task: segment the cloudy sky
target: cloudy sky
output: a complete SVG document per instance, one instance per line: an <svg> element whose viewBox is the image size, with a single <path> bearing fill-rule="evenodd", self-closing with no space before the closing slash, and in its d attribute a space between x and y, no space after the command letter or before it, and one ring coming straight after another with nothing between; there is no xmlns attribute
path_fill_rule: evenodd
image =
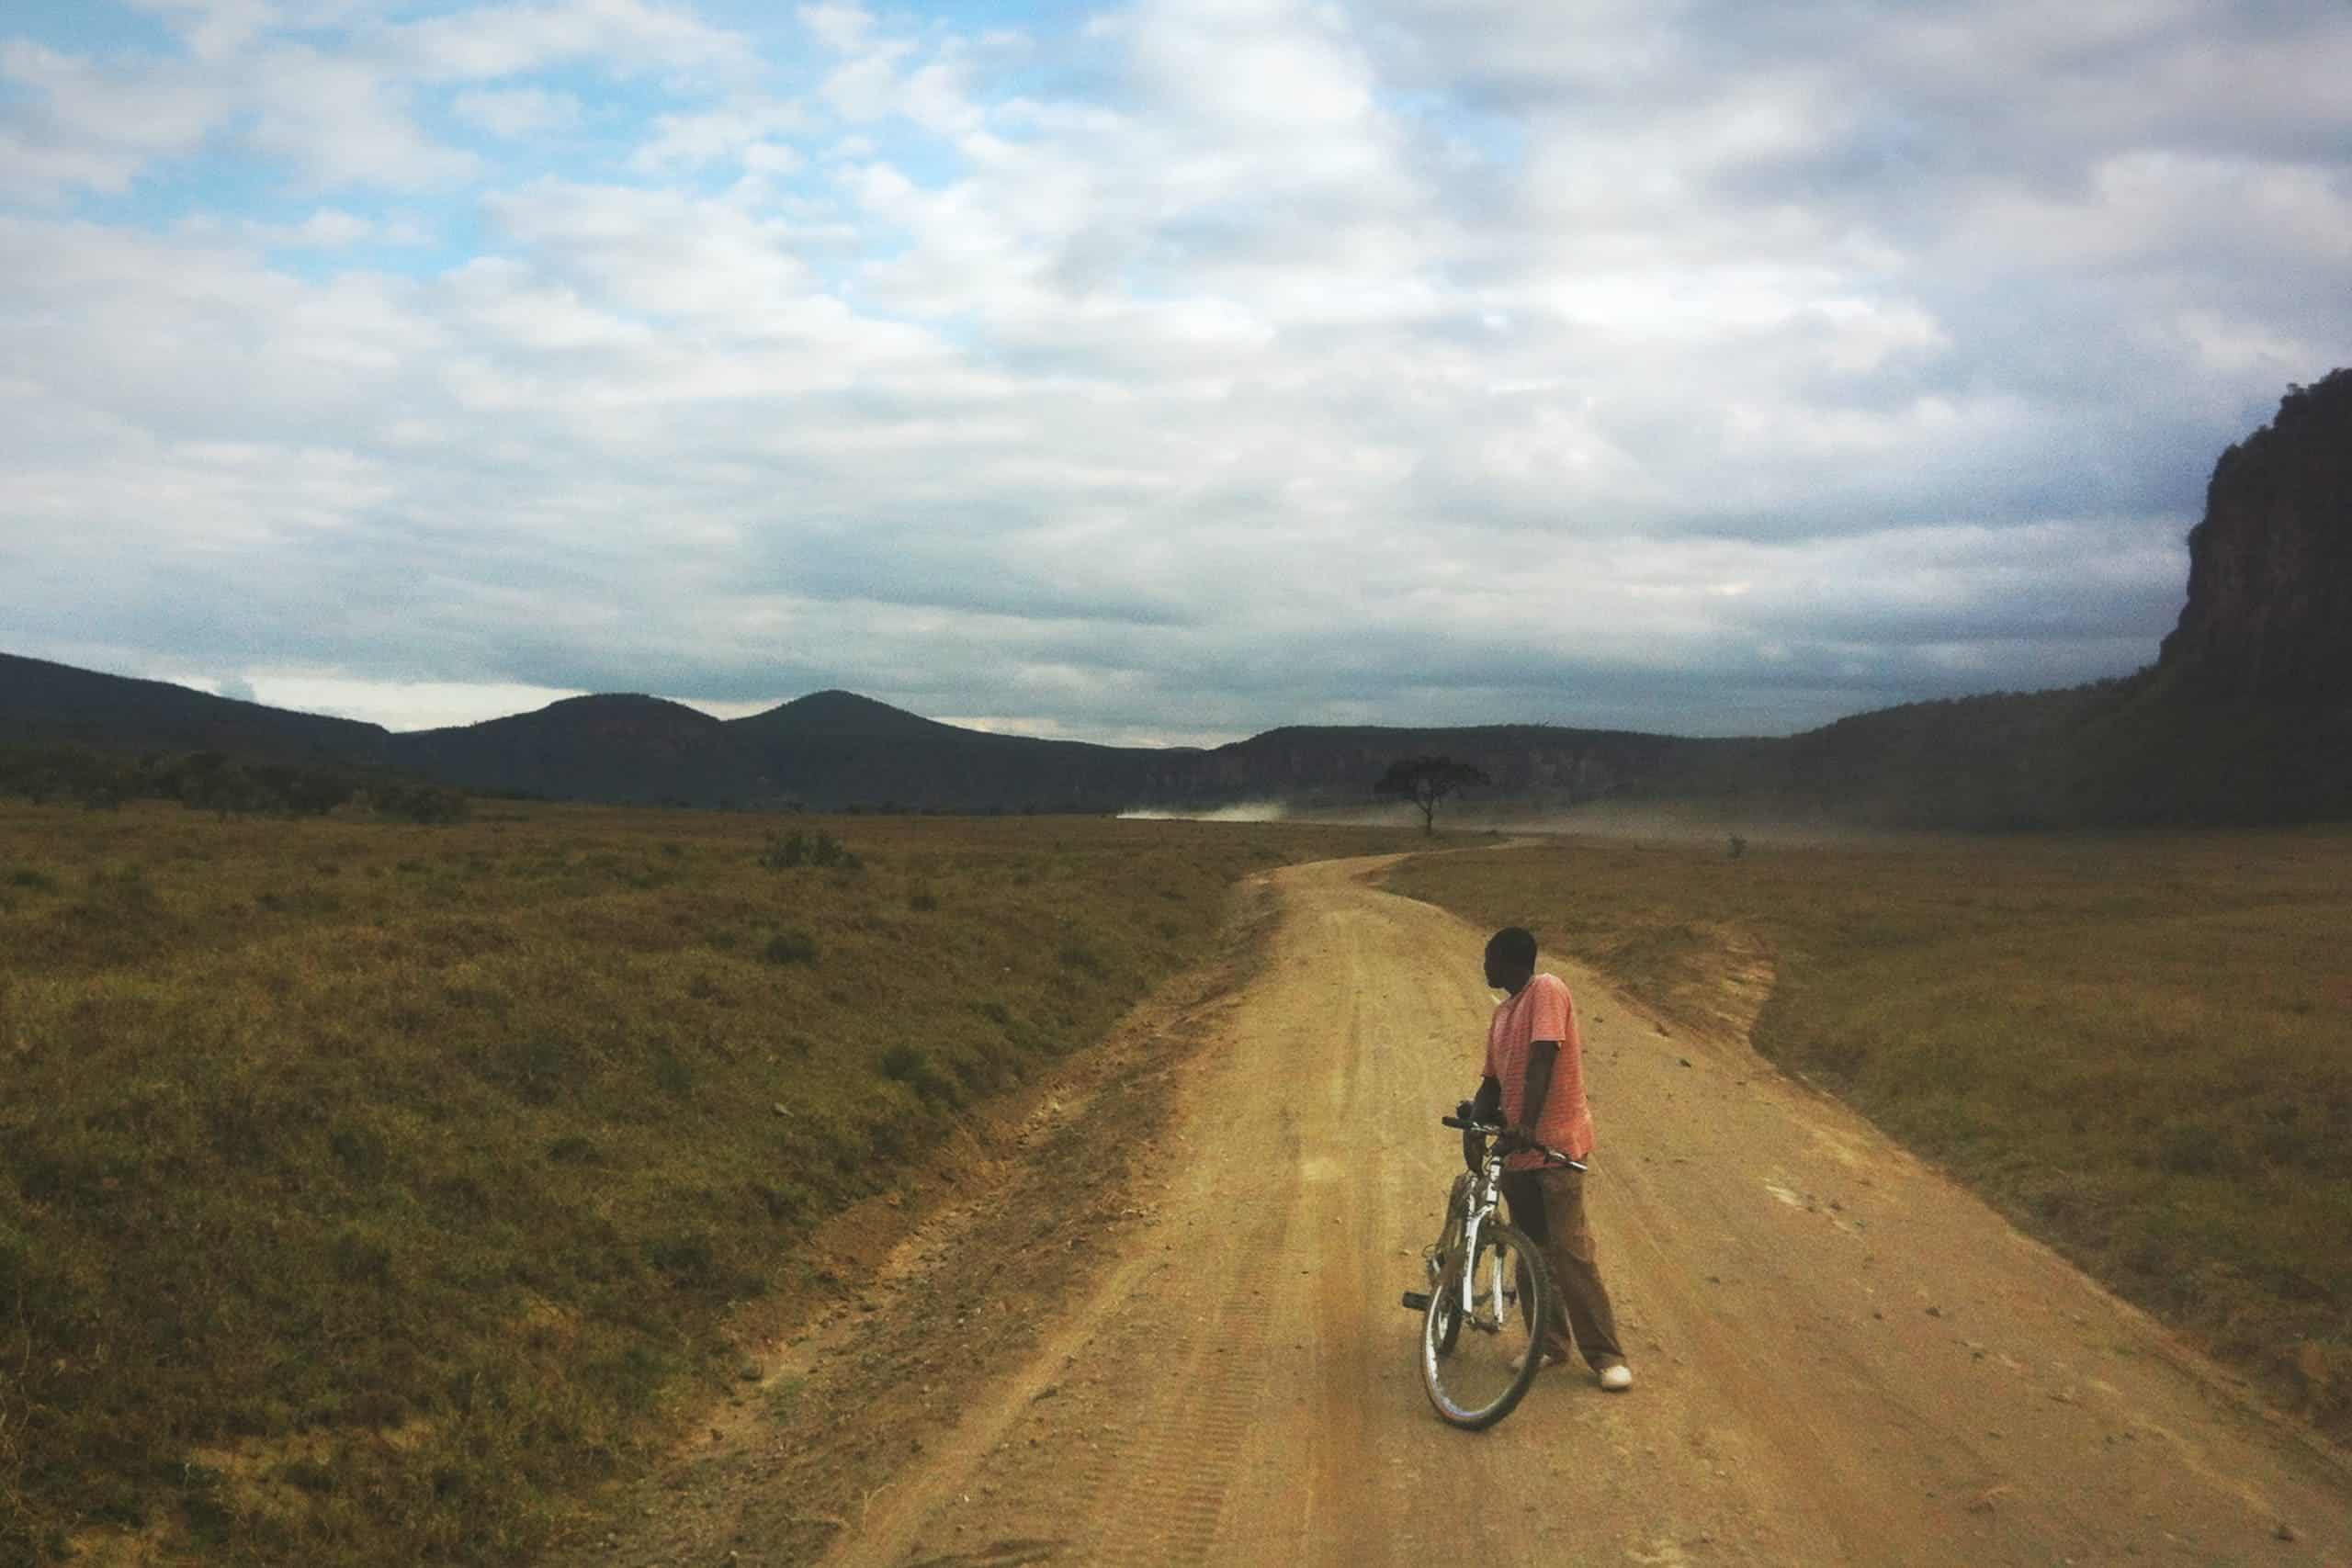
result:
<svg viewBox="0 0 2352 1568"><path fill-rule="evenodd" d="M583 690L648 690L730 716L834 684L965 723L1125 742L1219 741L1283 722L1557 722L1708 734L1782 733L1903 700L2074 683L2147 663L2181 605L2188 529L2218 450L2352 353L2352 16L2341 0L1992 0L1760 6L1747 0L942 0L921 8L733 0L8 0L0 9L0 649L409 728L511 713Z"/></svg>

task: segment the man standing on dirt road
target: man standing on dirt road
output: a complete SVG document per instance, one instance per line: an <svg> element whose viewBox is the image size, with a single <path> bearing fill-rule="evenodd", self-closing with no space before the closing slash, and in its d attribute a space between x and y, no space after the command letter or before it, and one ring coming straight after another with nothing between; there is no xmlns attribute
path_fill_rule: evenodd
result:
<svg viewBox="0 0 2352 1568"><path fill-rule="evenodd" d="M1620 1393L1632 1385L1584 1208L1582 1170L1546 1162L1544 1151L1550 1148L1581 1162L1591 1151L1594 1134L1584 1086L1581 1042L1571 993L1557 976L1534 971L1538 946L1531 931L1513 926L1496 932L1485 948L1485 976L1488 987L1510 993L1490 1021L1482 1082L1475 1104L1482 1121L1500 1111L1508 1138L1523 1145L1507 1157L1502 1185L1511 1222L1540 1247L1555 1291L1550 1323L1543 1326L1535 1349L1547 1366L1566 1362L1572 1348L1580 1349L1604 1389Z"/></svg>

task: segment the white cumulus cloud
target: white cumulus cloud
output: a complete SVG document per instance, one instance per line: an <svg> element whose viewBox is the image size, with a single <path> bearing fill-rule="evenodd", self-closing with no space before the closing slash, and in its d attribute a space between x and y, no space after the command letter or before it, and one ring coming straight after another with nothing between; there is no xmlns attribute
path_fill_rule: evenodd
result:
<svg viewBox="0 0 2352 1568"><path fill-rule="evenodd" d="M826 3L763 11L640 0L514 0L430 9L151 0L176 43L162 52L0 26L0 612L17 651L250 682L257 694L400 722L486 716L541 694L648 688L727 711L839 683L921 708L1078 735L1219 737L1289 721L1538 719L1713 732L1782 730L1904 699L2079 682L2144 663L2179 607L2188 528L2213 457L2300 382L2351 359L2352 16L2267 4L1786 7L1609 0L1563 14L1543 0L1138 0L1062 24Z"/></svg>

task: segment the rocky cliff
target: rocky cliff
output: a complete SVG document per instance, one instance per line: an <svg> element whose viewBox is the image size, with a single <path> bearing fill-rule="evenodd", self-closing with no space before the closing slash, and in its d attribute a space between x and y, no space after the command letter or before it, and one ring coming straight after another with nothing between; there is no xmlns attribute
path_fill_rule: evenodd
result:
<svg viewBox="0 0 2352 1568"><path fill-rule="evenodd" d="M2222 454L2209 484L2205 515L2189 535L2190 566L2187 602L2177 628L2163 643L2158 669L2167 686L2211 697L2299 702L2352 699L2352 369L2338 369L2312 386L2290 389L2272 423Z"/></svg>

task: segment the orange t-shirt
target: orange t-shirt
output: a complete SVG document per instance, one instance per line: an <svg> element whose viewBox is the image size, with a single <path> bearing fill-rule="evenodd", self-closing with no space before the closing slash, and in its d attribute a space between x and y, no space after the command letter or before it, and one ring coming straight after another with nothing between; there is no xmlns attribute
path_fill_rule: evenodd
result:
<svg viewBox="0 0 2352 1568"><path fill-rule="evenodd" d="M1557 1055L1536 1134L1539 1142L1579 1160L1589 1155L1595 1138L1584 1086L1580 1036L1572 997L1566 984L1555 976L1538 972L1518 994L1497 1006L1490 1026L1484 1071L1499 1081L1507 1124L1521 1125L1528 1055L1534 1040L1557 1041ZM1510 1156L1507 1169L1539 1168L1543 1156L1532 1150Z"/></svg>

